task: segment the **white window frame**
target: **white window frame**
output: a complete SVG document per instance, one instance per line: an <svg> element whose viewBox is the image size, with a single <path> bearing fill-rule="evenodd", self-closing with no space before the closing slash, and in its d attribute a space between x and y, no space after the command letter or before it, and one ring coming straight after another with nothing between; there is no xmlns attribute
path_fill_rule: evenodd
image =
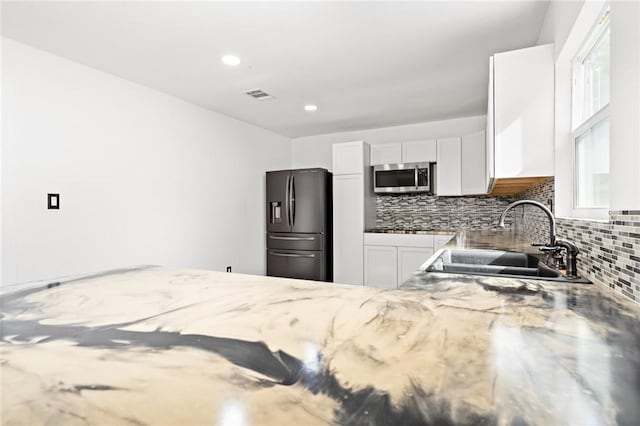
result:
<svg viewBox="0 0 640 426"><path fill-rule="evenodd" d="M576 77L576 67L580 65L583 60L592 50L604 35L608 29L610 32L609 11L608 4L599 16L585 40L572 61L571 67L572 71L571 100L571 111L572 135L571 133L572 155L571 162L573 170L572 195L572 216L596 219L607 219L610 207L578 207L578 168L576 163L577 139L605 120L610 119L610 101L605 105L588 117L582 117L578 115L578 111L582 104L584 91L575 92L578 84L583 84L582 80L578 81Z"/></svg>

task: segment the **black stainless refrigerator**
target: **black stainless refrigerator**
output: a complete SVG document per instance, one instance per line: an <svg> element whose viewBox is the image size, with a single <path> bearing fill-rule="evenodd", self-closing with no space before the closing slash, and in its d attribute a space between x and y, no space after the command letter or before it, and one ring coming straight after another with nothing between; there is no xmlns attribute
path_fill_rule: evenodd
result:
<svg viewBox="0 0 640 426"><path fill-rule="evenodd" d="M305 169L266 172L267 230L266 241L267 275L272 276L324 281L332 281L332 209L331 174L324 168Z"/></svg>

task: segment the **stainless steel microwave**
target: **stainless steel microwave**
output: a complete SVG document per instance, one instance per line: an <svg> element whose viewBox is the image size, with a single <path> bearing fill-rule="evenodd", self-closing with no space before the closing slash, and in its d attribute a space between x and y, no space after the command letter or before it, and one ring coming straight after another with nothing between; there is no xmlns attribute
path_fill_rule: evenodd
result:
<svg viewBox="0 0 640 426"><path fill-rule="evenodd" d="M436 163L403 163L401 164L393 164L377 165L373 167L374 193L396 193L419 192L427 192L433 194Z"/></svg>

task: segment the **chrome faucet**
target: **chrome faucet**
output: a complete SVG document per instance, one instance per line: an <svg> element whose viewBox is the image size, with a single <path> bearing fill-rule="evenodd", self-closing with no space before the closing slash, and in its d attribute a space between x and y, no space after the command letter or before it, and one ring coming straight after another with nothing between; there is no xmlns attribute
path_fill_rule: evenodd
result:
<svg viewBox="0 0 640 426"><path fill-rule="evenodd" d="M549 241L548 245L534 243L533 246L539 246L541 251L550 253L553 256L561 256L559 253L564 250L566 254L566 275L570 277L577 277L577 256L579 253L579 249L573 242L563 239L557 238L556 223L555 217L549 208L542 203L532 200L520 200L512 203L504 210L499 219L498 226L504 228L506 223L504 223L507 213L512 209L521 205L531 205L540 208L547 216L549 220Z"/></svg>
<svg viewBox="0 0 640 426"><path fill-rule="evenodd" d="M504 222L507 214L510 210L518 206L523 205L532 205L540 208L547 216L549 220L550 228L549 243L548 247L552 247L556 246L556 223L554 215L548 207L541 203L533 200L520 200L512 203L504 210L500 217L498 225L499 227L504 228L505 226Z"/></svg>

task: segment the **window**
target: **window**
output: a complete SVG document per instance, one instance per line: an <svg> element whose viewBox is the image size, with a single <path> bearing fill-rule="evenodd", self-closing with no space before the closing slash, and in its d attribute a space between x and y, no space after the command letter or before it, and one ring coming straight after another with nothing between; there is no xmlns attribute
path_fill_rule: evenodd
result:
<svg viewBox="0 0 640 426"><path fill-rule="evenodd" d="M600 121L591 128L579 135L575 140L576 194L576 208L608 208L609 146L609 122L608 118Z"/></svg>
<svg viewBox="0 0 640 426"><path fill-rule="evenodd" d="M573 100L572 123L574 147L574 209L607 209L609 205L609 89L610 73L610 30L607 9L598 21L573 61Z"/></svg>

